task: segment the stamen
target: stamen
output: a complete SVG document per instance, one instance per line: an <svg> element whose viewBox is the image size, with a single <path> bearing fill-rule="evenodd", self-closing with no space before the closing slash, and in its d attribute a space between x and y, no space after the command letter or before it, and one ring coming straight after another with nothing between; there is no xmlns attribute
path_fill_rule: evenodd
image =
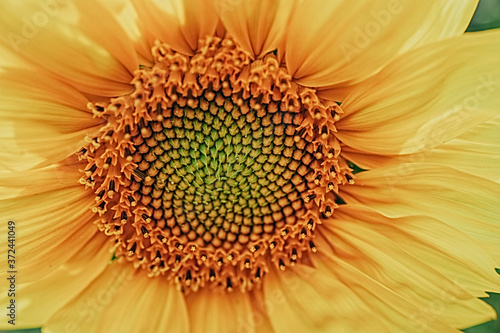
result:
<svg viewBox="0 0 500 333"><path fill-rule="evenodd" d="M308 195L304 200L306 203L310 202L316 198L318 196L315 194L310 194L312 195Z"/></svg>
<svg viewBox="0 0 500 333"><path fill-rule="evenodd" d="M131 248L129 249L128 254L130 256L132 256L135 252L137 244L134 242Z"/></svg>
<svg viewBox="0 0 500 333"><path fill-rule="evenodd" d="M309 244L309 246L312 252L316 253L317 251L317 249L313 241L310 241Z"/></svg>
<svg viewBox="0 0 500 333"><path fill-rule="evenodd" d="M279 259L279 266L280 270L285 271L286 269L286 265L285 267L284 263L282 259Z"/></svg>

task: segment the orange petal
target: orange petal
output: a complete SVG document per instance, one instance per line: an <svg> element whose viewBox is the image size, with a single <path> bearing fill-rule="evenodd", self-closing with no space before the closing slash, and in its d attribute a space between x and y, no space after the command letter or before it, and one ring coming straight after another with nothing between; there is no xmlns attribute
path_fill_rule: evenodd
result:
<svg viewBox="0 0 500 333"><path fill-rule="evenodd" d="M79 29L100 46L104 46L108 52L126 68L131 75L138 67L138 59L136 51L134 47L135 41L131 39L131 35L127 33L124 27L124 22L120 22L119 12L116 13L112 11L114 8L107 7L99 0L88 0L84 2L75 1L75 6L79 13L79 20L77 25ZM128 26L133 26L133 22L127 22ZM141 38L137 34L135 38ZM124 1L123 5L127 5Z"/></svg>
<svg viewBox="0 0 500 333"><path fill-rule="evenodd" d="M132 43L137 55L139 64L144 65L152 64L153 58L151 51L151 46L147 40L146 28L144 27L149 23L141 21L133 4L133 0L108 0L102 3L113 15L117 22L126 34L131 43Z"/></svg>
<svg viewBox="0 0 500 333"><path fill-rule="evenodd" d="M33 100L39 102L45 102L68 107L76 110L67 110L68 116L63 113L57 113L57 116L66 117L64 121L71 121L71 117L85 116L90 120L92 116L90 111L87 107L88 100L77 90L69 85L42 72L29 69L9 68L3 71L0 80L0 88L3 92L1 100L4 103L11 100L20 99ZM38 110L27 110L27 112L36 113ZM80 119L76 119L73 122L83 121ZM45 114L39 110L38 113Z"/></svg>
<svg viewBox="0 0 500 333"><path fill-rule="evenodd" d="M18 172L14 171L10 172L0 172L0 198L5 199L38 194L39 193L64 189L75 187L77 184L77 180L83 175L79 170L84 170L86 163L78 163L78 161L68 160L72 164L62 165L54 165L41 169L29 170Z"/></svg>
<svg viewBox="0 0 500 333"><path fill-rule="evenodd" d="M262 1L242 0L237 3L233 3L226 1L217 1L220 18L229 34L245 49L256 57L260 57L283 46L283 38L286 31L290 16L296 6L296 0L266 0Z"/></svg>
<svg viewBox="0 0 500 333"><path fill-rule="evenodd" d="M132 0L141 19L145 24L146 31L150 45L157 39L169 45L177 51L190 55L198 48L199 39L209 35L214 35L219 20L212 1L200 0L176 0L162 1Z"/></svg>
<svg viewBox="0 0 500 333"><path fill-rule="evenodd" d="M261 333L277 333L273 328L269 318L269 316L266 310L266 304L264 301L264 295L262 287L257 289L252 290L249 295L253 310L253 321L256 332Z"/></svg>
<svg viewBox="0 0 500 333"><path fill-rule="evenodd" d="M313 0L302 2L291 22L286 41L286 57L287 65L296 80L303 85L324 87L343 86L354 84L375 73L395 56L425 44L455 36L461 35L465 30L474 12L478 0L457 3L446 0L405 1L365 0L356 2L339 0L331 1Z"/></svg>
<svg viewBox="0 0 500 333"><path fill-rule="evenodd" d="M248 293L242 293L238 291L228 292L216 290L208 290L208 288L203 288L196 292L192 293L186 298L190 319L191 333L220 332L239 332L252 333L257 332L254 327L256 327Z"/></svg>

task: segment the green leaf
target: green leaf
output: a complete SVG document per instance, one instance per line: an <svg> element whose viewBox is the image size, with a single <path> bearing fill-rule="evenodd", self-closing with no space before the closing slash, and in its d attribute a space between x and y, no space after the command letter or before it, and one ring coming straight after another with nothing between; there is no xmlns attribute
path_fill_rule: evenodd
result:
<svg viewBox="0 0 500 333"><path fill-rule="evenodd" d="M467 30L469 32L500 28L500 0L481 0Z"/></svg>

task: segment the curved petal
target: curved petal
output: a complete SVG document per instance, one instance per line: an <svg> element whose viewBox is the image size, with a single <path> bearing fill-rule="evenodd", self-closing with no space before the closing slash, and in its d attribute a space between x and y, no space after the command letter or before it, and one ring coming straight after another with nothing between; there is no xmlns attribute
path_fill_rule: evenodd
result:
<svg viewBox="0 0 500 333"><path fill-rule="evenodd" d="M477 5L478 0L454 2L447 0L428 0L416 2L409 0L398 1L372 0L357 1L355 5L350 1L337 0L326 3L320 0L303 1L291 22L286 41L286 59L288 67L296 80L303 85L316 87L348 85L356 83L373 74L396 55L401 54L409 50L428 43L460 35L465 31Z"/></svg>
<svg viewBox="0 0 500 333"><path fill-rule="evenodd" d="M68 331L77 332L125 332L147 332L151 331L189 333L187 312L182 293L176 289L174 285L161 278L150 278L142 271L134 272L132 264L115 260L82 292L53 315L43 328L44 332L51 333Z"/></svg>
<svg viewBox="0 0 500 333"><path fill-rule="evenodd" d="M125 67L127 71L131 74L138 68L138 59L135 47L137 41L141 36L137 34L133 36L125 30L123 23L118 21L123 17L119 16L120 12L113 12L115 8L106 6L103 1L97 0L88 0L86 1L74 1L75 7L79 13L79 17L77 25L79 29L100 46L102 46L118 61ZM127 22L129 27L133 26L133 22ZM136 40L131 39L135 36Z"/></svg>
<svg viewBox="0 0 500 333"><path fill-rule="evenodd" d="M16 286L16 292L21 296L18 305L18 317L16 321L16 327L21 328L40 327L44 325L48 318L76 295L86 288L88 284L96 278L104 269L108 265L112 255L110 251L113 245L108 242L110 239L103 234L97 234L94 238L90 239L78 252L65 263L59 267L51 271L49 275L45 276L41 279L33 282L23 283L24 277L20 276L21 283ZM3 292L0 296L0 304L5 304L9 301L7 298L7 292ZM7 329L13 327L4 321L0 323L0 329Z"/></svg>
<svg viewBox="0 0 500 333"><path fill-rule="evenodd" d="M72 87L59 80L52 78L44 73L36 70L16 68L8 68L3 71L0 80L0 88L2 91L2 100L8 100L14 98L34 100L42 102L47 102L66 106L88 113L89 121L91 116L90 110L87 107L88 100L78 91ZM69 115L60 114L61 117L67 117L73 114L75 116L83 116L78 112L68 112ZM73 121L81 121L81 119L77 119ZM72 119L63 119L69 121ZM40 112L42 115L46 113ZM36 112L36 109L31 112Z"/></svg>
<svg viewBox="0 0 500 333"><path fill-rule="evenodd" d="M408 163L425 162L448 166L475 175L479 175L484 178L500 183L500 137L498 133L500 130L500 117L498 116L490 120L480 124L472 128L463 134L433 149L419 153L407 155L390 155L384 156L365 153L359 153L356 149L346 146L342 149L342 153L343 157L364 169L370 169L385 166Z"/></svg>
<svg viewBox="0 0 500 333"><path fill-rule="evenodd" d="M75 182L76 186L2 200L0 202L1 225L6 231L8 221L14 221L17 235L16 244L17 251L16 255L17 269L23 272L25 282L34 281L47 275L79 251L86 242L95 236L98 231L93 222L96 216L90 209L94 195L90 192L85 192L84 187ZM7 257L7 247L0 249L0 254ZM59 181L54 176L54 182Z"/></svg>
<svg viewBox="0 0 500 333"><path fill-rule="evenodd" d="M198 47L199 39L209 35L214 35L219 19L215 11L214 2L203 0L170 0L166 1L132 0L142 21L147 22L146 26L146 31L150 45L152 45L156 39L168 44L174 49L185 54L192 55Z"/></svg>
<svg viewBox="0 0 500 333"><path fill-rule="evenodd" d="M395 219L390 219L362 206L349 204L340 206L335 212L334 217L319 229L324 238L323 242L318 241L318 249L331 254L348 263L393 291L415 304L425 313L429 312L440 320L456 328L466 328L493 319L496 313L490 306L464 290L460 284L468 285L470 280L484 288L481 294L489 288L499 288L499 281L493 282L483 275L483 271L471 266L470 262L478 259L484 262L483 255L487 256L473 239L433 218L422 216L411 216ZM492 266L483 265L488 271L493 272ZM436 233L447 240L436 239Z"/></svg>
<svg viewBox="0 0 500 333"><path fill-rule="evenodd" d="M0 72L8 68L30 68L30 63L24 59L20 58L17 53L9 47L0 43Z"/></svg>
<svg viewBox="0 0 500 333"><path fill-rule="evenodd" d="M246 322L244 327L248 327L251 329L255 329L256 332L261 333L276 333L270 321L269 316L266 309L266 304L264 301L263 288L256 288L250 292L250 298L253 310L253 320L253 325L249 325L252 323L251 319ZM240 333L246 333L244 330Z"/></svg>
<svg viewBox="0 0 500 333"><path fill-rule="evenodd" d="M0 199L6 199L32 195L45 192L66 189L73 187L77 184L77 181L82 175L79 169L83 170L85 167L85 163L80 162L75 158L68 159L67 163L59 165L54 165L41 169L29 170L18 172L19 171L7 172L0 172Z"/></svg>
<svg viewBox="0 0 500 333"><path fill-rule="evenodd" d="M98 129L102 121L93 118L87 107L88 100L72 87L42 73L28 70L9 70L4 72L0 81L0 88L3 93L0 99L0 154L1 160L0 165L5 169L23 170L38 166L44 166L59 162L73 154L84 145L85 136L95 133Z"/></svg>
<svg viewBox="0 0 500 333"><path fill-rule="evenodd" d="M190 294L186 299L190 320L191 333L218 332L239 332L252 333L256 332L253 312L248 293L243 293L236 291L229 293L225 291L215 290L210 290L203 288L198 291Z"/></svg>
<svg viewBox="0 0 500 333"><path fill-rule="evenodd" d="M355 186L343 186L340 190L347 203L360 203L379 212L387 217L401 217L411 215L423 215L433 217L471 237L487 253L481 261L478 257L471 262L472 266L493 258L491 273L492 279L499 279L492 267L500 267L500 244L497 239L500 232L499 214L500 190L500 184L441 165L422 163L408 163L380 168L357 174ZM485 271L485 267L477 267L480 271ZM460 242L455 245L460 249ZM442 241L449 240L445 237Z"/></svg>
<svg viewBox="0 0 500 333"><path fill-rule="evenodd" d="M465 132L470 128L495 116L500 105L500 96L498 92L500 80L500 70L498 54L500 50L500 30L472 34L427 46L401 56L386 67L379 73L358 86L356 90L345 99L342 106L345 113L340 121L335 124L338 130L337 135L342 142L361 152L390 155L415 153L433 148Z"/></svg>
<svg viewBox="0 0 500 333"><path fill-rule="evenodd" d="M36 122L27 122L22 126L12 122L5 122L0 124L0 131L4 131L0 135L0 165L2 169L13 171L22 171L39 167L44 167L60 161L75 153L86 143L84 139L90 132L86 130L65 134L61 134L51 129L40 127L36 127ZM95 133L99 128L94 128Z"/></svg>
<svg viewBox="0 0 500 333"><path fill-rule="evenodd" d="M107 0L101 3L112 13L117 22L126 34L133 45L138 57L139 64L143 65L152 63L153 59L151 52L151 45L147 42L146 26L149 22L143 22L140 18L133 4L133 0Z"/></svg>
<svg viewBox="0 0 500 333"><path fill-rule="evenodd" d="M40 2L32 0L21 2L7 1L1 2L2 17L0 29L3 33L1 41L6 47L10 47L21 56L85 93L107 96L114 96L123 94L131 91L132 87L129 83L132 78L131 71L137 68L137 57L130 41L114 19L111 13L97 1L75 2L70 1L62 3L56 1Z"/></svg>
<svg viewBox="0 0 500 333"><path fill-rule="evenodd" d="M246 50L256 57L261 57L272 51L283 47L283 39L291 15L297 4L295 0L266 0L262 1L244 0L237 2L233 2L222 0L216 1L220 18L228 33Z"/></svg>
<svg viewBox="0 0 500 333"><path fill-rule="evenodd" d="M273 271L267 276L264 286L265 300L271 322L277 333L320 332L381 332L454 332L458 332L429 314L423 314L418 307L345 262L332 256L320 254L312 257L314 268L303 265L297 265L288 273Z"/></svg>

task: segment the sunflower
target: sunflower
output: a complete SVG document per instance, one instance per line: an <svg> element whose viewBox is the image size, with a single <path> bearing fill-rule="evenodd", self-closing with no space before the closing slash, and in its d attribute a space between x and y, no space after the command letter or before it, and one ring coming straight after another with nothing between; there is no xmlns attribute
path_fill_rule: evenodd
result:
<svg viewBox="0 0 500 333"><path fill-rule="evenodd" d="M12 230L11 247L15 247L15 297L1 291L1 305L15 303L14 327L42 327L43 332L453 332L495 318L494 310L478 298L500 289L495 267L500 267L500 207L499 134L500 30L464 34L478 1L318 1L184 0L158 1L39 0L2 2L1 125L1 230ZM2 321L1 328L12 328L12 323ZM6 243L0 249L7 258Z"/></svg>

